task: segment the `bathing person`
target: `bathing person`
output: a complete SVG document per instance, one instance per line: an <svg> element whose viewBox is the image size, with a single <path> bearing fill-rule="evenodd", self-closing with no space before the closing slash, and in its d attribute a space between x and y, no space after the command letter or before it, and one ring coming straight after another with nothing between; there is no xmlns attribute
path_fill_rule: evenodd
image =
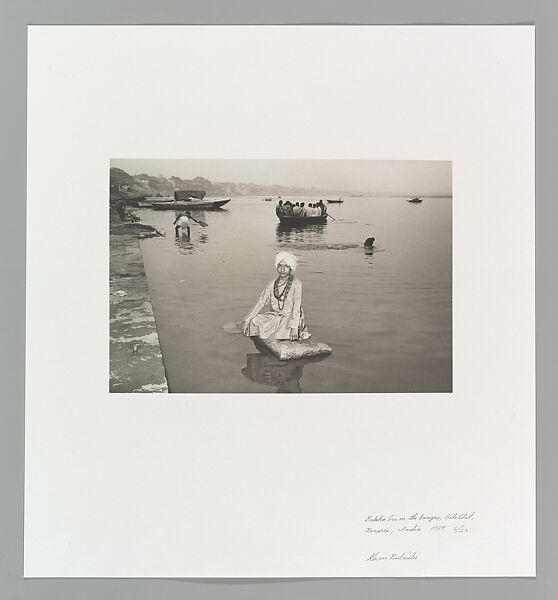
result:
<svg viewBox="0 0 558 600"><path fill-rule="evenodd" d="M176 218L174 222L175 230L175 236L179 238L179 228L182 235L186 234L189 239L190 235L190 219L191 215L189 211L179 214Z"/></svg>
<svg viewBox="0 0 558 600"><path fill-rule="evenodd" d="M293 274L297 267L297 259L292 253L283 251L277 254L275 258L275 266L278 276L269 282L260 294L260 298L255 305L244 318L241 324L242 333L249 337L256 336L263 340L301 340L308 339L310 335L306 328L302 306L302 283ZM260 312L268 303L271 309L267 312Z"/></svg>
<svg viewBox="0 0 558 600"><path fill-rule="evenodd" d="M364 245L365 248L372 248L374 245L375 238L374 237L370 237L365 240Z"/></svg>
<svg viewBox="0 0 558 600"><path fill-rule="evenodd" d="M179 232L178 234L179 227L182 231L183 234L186 229L188 238L190 237L190 221L191 221L202 227L207 227L208 225L201 221L196 220L189 211L182 213L178 213L176 218L174 222L175 228L175 233L178 238Z"/></svg>

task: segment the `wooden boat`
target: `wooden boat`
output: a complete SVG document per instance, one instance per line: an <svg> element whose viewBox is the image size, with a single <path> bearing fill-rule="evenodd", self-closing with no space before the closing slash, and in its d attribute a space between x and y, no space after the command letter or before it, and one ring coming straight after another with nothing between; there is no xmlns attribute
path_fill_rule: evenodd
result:
<svg viewBox="0 0 558 600"><path fill-rule="evenodd" d="M157 210L214 210L220 208L231 201L231 198L223 200L194 201L166 202L154 203L150 208Z"/></svg>
<svg viewBox="0 0 558 600"><path fill-rule="evenodd" d="M319 216L309 216L287 215L278 215L281 224L293 225L314 224L322 224L327 222L327 215L326 214Z"/></svg>
<svg viewBox="0 0 558 600"><path fill-rule="evenodd" d="M416 197L414 197L410 199L409 198L408 202L413 203L420 203L422 202L422 198Z"/></svg>
<svg viewBox="0 0 558 600"><path fill-rule="evenodd" d="M175 190L174 193L174 199L177 201L187 201L190 199L194 199L203 200L207 192L203 190Z"/></svg>
<svg viewBox="0 0 558 600"><path fill-rule="evenodd" d="M343 201L341 197L337 199L327 199L327 202L330 203L343 203Z"/></svg>

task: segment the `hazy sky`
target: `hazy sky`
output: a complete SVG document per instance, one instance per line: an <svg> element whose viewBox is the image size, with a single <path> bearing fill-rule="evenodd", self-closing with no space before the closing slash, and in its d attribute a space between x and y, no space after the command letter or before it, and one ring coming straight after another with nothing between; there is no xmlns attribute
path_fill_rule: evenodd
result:
<svg viewBox="0 0 558 600"><path fill-rule="evenodd" d="M132 175L143 173L151 175L176 176L186 179L191 179L200 176L216 182L238 182L268 184L276 184L288 186L315 187L321 189L363 191L390 194L413 195L451 195L452 185L451 161L376 161L354 160L232 160L135 159L112 159L111 166L120 168Z"/></svg>

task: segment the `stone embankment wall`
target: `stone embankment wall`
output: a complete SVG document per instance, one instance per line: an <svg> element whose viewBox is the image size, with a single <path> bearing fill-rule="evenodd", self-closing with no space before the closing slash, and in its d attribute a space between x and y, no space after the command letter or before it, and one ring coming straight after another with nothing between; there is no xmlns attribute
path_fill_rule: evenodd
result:
<svg viewBox="0 0 558 600"><path fill-rule="evenodd" d="M109 392L169 392L150 295L139 242L140 236L158 234L152 228L139 224L120 220L115 216L111 218L110 233L110 379Z"/></svg>

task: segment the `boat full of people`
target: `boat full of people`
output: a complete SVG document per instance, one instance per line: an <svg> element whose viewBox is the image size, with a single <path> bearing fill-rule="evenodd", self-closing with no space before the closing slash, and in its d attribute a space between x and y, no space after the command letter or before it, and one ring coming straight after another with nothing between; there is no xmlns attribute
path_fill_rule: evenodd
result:
<svg viewBox="0 0 558 600"><path fill-rule="evenodd" d="M327 222L327 209L322 200L316 203L292 202L288 200L284 202L281 199L276 207L276 213L281 223L286 224L321 223Z"/></svg>
<svg viewBox="0 0 558 600"><path fill-rule="evenodd" d="M327 215L323 216L300 217L291 215L280 215L279 219L282 224L294 225L309 224L322 224L327 222Z"/></svg>

